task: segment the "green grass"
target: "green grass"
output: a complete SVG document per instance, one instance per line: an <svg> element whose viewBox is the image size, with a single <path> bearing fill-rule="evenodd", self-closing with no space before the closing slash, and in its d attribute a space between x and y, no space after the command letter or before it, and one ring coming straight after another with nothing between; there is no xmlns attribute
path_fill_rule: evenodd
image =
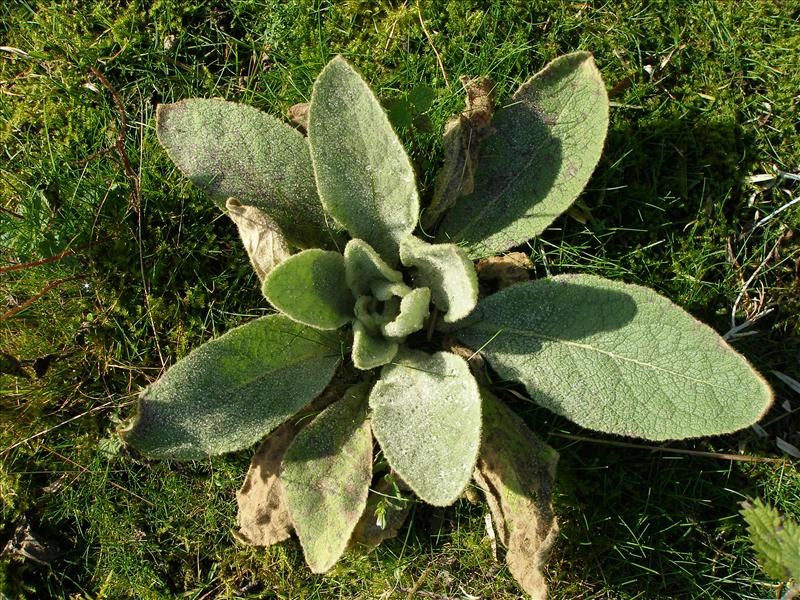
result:
<svg viewBox="0 0 800 600"><path fill-rule="evenodd" d="M458 75L490 75L501 99L554 56L577 49L592 50L616 102L604 157L581 200L587 224L564 216L529 247L538 274L585 271L652 287L724 333L742 284L763 264L739 304L738 322L764 308L775 307L736 347L767 375L778 394L778 404L764 421L768 438L751 432L675 445L696 450L778 457L776 435L799 446L800 418L779 406L787 399L796 410L800 398L768 373L774 369L800 379L800 243L800 208L795 206L754 230L751 225L797 196L797 185L754 194L745 177L772 170L800 171L797 106L800 3L774 0L619 3L427 1L420 12L447 74L447 86L414 4L398 2L241 1L233 2L93 2L13 0L0 4L0 45L18 48L30 57L0 51L0 240L4 264L29 261L79 249L64 260L0 275L5 313L56 281L68 279L13 316L0 320L0 350L22 360L31 378L0 374L0 544L8 538L23 515L63 552L49 567L14 558L0 558L0 588L8 597L47 598L404 598L408 587L453 597L518 598L519 590L502 562L495 563L484 530L484 507L463 501L443 510L418 505L402 534L370 555L348 555L324 578L308 573L295 540L264 551L234 544L235 496L250 457L248 452L187 464L143 461L112 442L118 421L131 416L137 391L196 345L267 309L232 225L177 172L155 140L152 119L156 104L193 96L218 96L249 103L276 114L309 97L312 80L331 56L343 52L387 100L400 97L419 84L435 89L430 130L401 130L427 198L442 154L440 132L447 118L464 105ZM777 582L769 581L755 564L736 502L759 495L797 519L800 514L800 475L794 464L756 464L628 449L554 436L586 433L545 411L521 403L506 397L561 454L555 498L562 531L547 569L553 598L778 598ZM90 70L100 70L123 101L128 123L123 140L141 196L136 207L132 182L112 148L122 122L113 97ZM56 355L42 378L32 373L34 358Z"/></svg>

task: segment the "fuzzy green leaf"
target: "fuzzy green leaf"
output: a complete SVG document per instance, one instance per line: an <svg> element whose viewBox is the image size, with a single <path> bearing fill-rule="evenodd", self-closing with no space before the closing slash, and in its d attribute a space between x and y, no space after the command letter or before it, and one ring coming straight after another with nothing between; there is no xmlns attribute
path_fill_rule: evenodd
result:
<svg viewBox="0 0 800 600"><path fill-rule="evenodd" d="M460 199L446 215L438 232L438 240L464 244L471 259L489 256L514 247L539 234L572 204L587 183L600 157L608 124L608 99L601 76L590 53L579 52L559 57L520 87L505 107L497 111L492 124L496 132L484 142L474 177L474 191Z"/></svg>
<svg viewBox="0 0 800 600"><path fill-rule="evenodd" d="M402 338L422 329L425 320L429 314L429 307L431 295L430 289L424 288L416 288L412 290L402 298L400 305L400 311L396 318L382 327L382 332L386 337L395 338Z"/></svg>
<svg viewBox="0 0 800 600"><path fill-rule="evenodd" d="M321 393L332 377L340 360L340 337L334 332L322 332L294 322L282 315L272 315L252 321L202 345L167 371L165 375L142 392L135 421L123 434L124 440L148 456L156 458L197 459L245 448L266 435Z"/></svg>
<svg viewBox="0 0 800 600"><path fill-rule="evenodd" d="M479 302L466 327L455 333L457 338L472 349L480 350L501 377L522 382L535 402L585 427L610 433L656 440L676 439L728 433L746 427L759 420L772 402L772 391L760 375L713 330L650 289L586 275L568 275L514 285Z"/></svg>
<svg viewBox="0 0 800 600"><path fill-rule="evenodd" d="M482 389L483 429L481 447L474 475L475 480L485 493L499 538L508 549L506 557L510 571L523 589L535 599L545 600L547 588L542 569L558 532L552 505L552 490L558 454L534 434L523 421L487 390Z"/></svg>
<svg viewBox="0 0 800 600"><path fill-rule="evenodd" d="M413 230L417 222L419 203L412 166L382 107L364 80L340 55L330 61L315 81L309 112L309 141L319 195L327 211L356 238L364 239L390 264L397 264L399 242Z"/></svg>
<svg viewBox="0 0 800 600"><path fill-rule="evenodd" d="M376 290L375 285L390 283L402 284L403 280L402 273L390 267L368 243L358 239L352 239L347 244L344 251L346 278L347 285L355 295L375 294Z"/></svg>
<svg viewBox="0 0 800 600"><path fill-rule="evenodd" d="M365 508L372 474L372 437L366 410L369 384L361 383L348 389L343 399L333 404L317 416L314 421L299 433L285 454L281 479L283 483L290 515L309 566L314 573L322 573L330 569L343 553L349 539Z"/></svg>
<svg viewBox="0 0 800 600"><path fill-rule="evenodd" d="M760 499L756 499L753 503L745 502L741 513L748 525L748 532L755 551L761 564L768 576L783 581L790 579L800 579L800 524L790 519L784 519L776 509L763 503Z"/></svg>
<svg viewBox="0 0 800 600"><path fill-rule="evenodd" d="M367 326L358 320L353 323L353 340L352 359L355 367L362 370L369 370L389 363L396 355L399 347L397 341L387 339L379 335L369 333Z"/></svg>
<svg viewBox="0 0 800 600"><path fill-rule="evenodd" d="M354 298L345 282L345 264L342 255L336 252L317 249L309 249L293 255L272 269L265 279L262 290L265 297L273 306L294 320L319 329L330 330L339 328L349 322L353 317Z"/></svg>
<svg viewBox="0 0 800 600"><path fill-rule="evenodd" d="M234 198L242 204L255 206L272 218L289 242L300 247L326 246L331 243L331 233L314 184L313 173L307 141L296 129L252 107L218 99L189 99L172 104L162 104L157 107L156 128L158 139L178 168L195 184L206 192L223 209L228 198Z"/></svg>
<svg viewBox="0 0 800 600"><path fill-rule="evenodd" d="M477 275L472 263L461 249L452 244L429 244L412 235L401 242L400 250L401 262L407 267L414 267L418 270L414 278L417 285L430 287L433 302L444 315L443 320L449 324L465 317L471 312L477 303L478 293Z"/></svg>
<svg viewBox="0 0 800 600"><path fill-rule="evenodd" d="M393 363L385 366L370 396L370 406L373 411L373 431L390 465L421 499L436 506L446 506L455 501L469 482L475 463L480 442L481 402L478 387L465 360L451 353L441 352L431 355L417 351L407 350L398 354Z"/></svg>

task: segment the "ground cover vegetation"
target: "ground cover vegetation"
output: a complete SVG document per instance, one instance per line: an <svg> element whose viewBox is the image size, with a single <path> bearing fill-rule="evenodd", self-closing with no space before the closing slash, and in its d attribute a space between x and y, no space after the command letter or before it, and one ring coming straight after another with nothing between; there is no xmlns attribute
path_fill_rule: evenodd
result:
<svg viewBox="0 0 800 600"><path fill-rule="evenodd" d="M578 205L525 247L533 278L579 272L652 287L724 334L735 323L769 312L730 341L769 379L779 398L759 430L668 445L696 455L618 446L631 441L589 433L522 399L512 384L501 395L561 455L554 499L562 530L546 572L553 597L760 597L779 594L778 582L761 573L749 544L737 501L760 495L789 516L800 513L799 477L790 457L798 432L798 397L784 376L798 378L798 210L793 206L771 215L797 195L789 174L798 172L796 92L799 7L784 3L654 3L646 9L622 2L606 8L584 3L427 3L419 8L407 3L164 3L138 5L5 3L0 9L3 163L0 167L4 264L3 280L0 517L4 542L25 522L44 543L38 562L15 555L0 562L0 588L11 597L214 597L403 597L423 592L445 596L518 597L519 591L486 533L483 505L461 500L449 510L415 506L399 537L369 554L347 554L325 578L308 574L296 542L260 551L235 544L235 496L252 453L246 451L191 463L151 462L121 446L113 431L132 414L137 393L192 348L268 310L233 228L196 188L185 182L157 144L153 119L156 104L188 97L225 97L277 114L309 98L314 77L339 52L358 68L383 100L412 162L426 202L444 151L440 134L448 118L464 108L459 75L492 77L495 97L507 98L528 75L555 56L579 49L593 51L612 100L610 128L603 157ZM726 460L723 452L771 462ZM62 259L29 266L24 263L61 255Z"/></svg>

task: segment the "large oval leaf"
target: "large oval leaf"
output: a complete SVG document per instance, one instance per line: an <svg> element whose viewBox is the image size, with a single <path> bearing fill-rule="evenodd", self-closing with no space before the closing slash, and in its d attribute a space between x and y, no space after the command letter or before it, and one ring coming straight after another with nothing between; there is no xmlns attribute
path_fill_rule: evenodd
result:
<svg viewBox="0 0 800 600"><path fill-rule="evenodd" d="M433 505L444 506L451 504L463 491L470 479L480 443L481 401L477 384L471 374L465 360L446 351L430 355L423 352L407 350L398 354L392 363L383 368L380 380L376 383L370 396L373 431L390 465L421 499Z"/></svg>
<svg viewBox="0 0 800 600"><path fill-rule="evenodd" d="M315 82L310 105L308 136L319 194L327 211L356 238L364 239L391 265L398 263L398 242L413 230L417 221L419 203L412 166L382 107L363 79L342 57L338 56L329 62Z"/></svg>
<svg viewBox="0 0 800 600"><path fill-rule="evenodd" d="M438 240L463 244L470 258L486 257L514 247L539 234L575 200L588 181L601 155L608 124L608 100L603 81L590 53L578 52L557 58L519 88L506 106L497 111L493 123L496 132L483 143L474 178L474 192L459 199L446 215L438 232Z"/></svg>
<svg viewBox="0 0 800 600"><path fill-rule="evenodd" d="M311 424L299 433L285 454L281 477L284 487L290 515L304 551L306 561L313 572L322 573L330 569L340 557L347 545L349 539L365 508L372 474L372 437L367 415L367 396L370 384L362 383L349 388L343 399L333 404L317 416Z"/></svg>
<svg viewBox="0 0 800 600"><path fill-rule="evenodd" d="M266 299L276 308L294 320L319 329L330 330L339 328L349 322L353 317L354 298L345 282L345 264L343 256L337 252L318 249L308 249L290 257L279 264L265 278L262 291Z"/></svg>
<svg viewBox="0 0 800 600"><path fill-rule="evenodd" d="M340 359L340 338L336 332L322 332L297 323L282 315L272 315L252 321L202 345L168 370L164 376L142 392L135 421L123 434L125 441L149 456L158 458L197 459L245 448L266 435L322 392L333 376Z"/></svg>
<svg viewBox="0 0 800 600"><path fill-rule="evenodd" d="M479 349L503 379L522 381L534 401L588 429L655 440L675 439L728 433L749 426L760 418L772 402L772 391L760 375L713 330L650 289L586 275L568 275L514 285L481 301L463 329L455 333L457 338L475 350Z"/></svg>
<svg viewBox="0 0 800 600"><path fill-rule="evenodd" d="M331 242L331 235L315 186L307 141L297 130L267 114L249 106L217 99L188 99L172 104L162 104L157 107L156 128L158 139L178 168L195 184L206 192L221 209L230 197L244 205L256 206L272 219L289 242L300 247L328 246Z"/></svg>

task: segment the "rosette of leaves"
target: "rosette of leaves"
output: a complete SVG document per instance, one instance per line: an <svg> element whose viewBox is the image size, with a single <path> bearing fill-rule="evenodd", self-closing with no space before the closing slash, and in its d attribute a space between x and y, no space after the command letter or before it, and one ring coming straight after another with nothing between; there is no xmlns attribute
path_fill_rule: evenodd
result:
<svg viewBox="0 0 800 600"><path fill-rule="evenodd" d="M151 458L195 459L246 448L263 439L239 496L239 540L259 545L277 543L295 531L312 571L327 572L349 546L373 546L398 529L409 508L399 497L405 491L437 507L452 504L472 481L485 492L512 574L534 598L546 594L541 568L557 530L550 500L556 456L491 390L491 381L521 382L532 400L585 427L608 433L657 440L722 434L748 426L759 419L771 402L771 391L762 378L711 329L650 289L587 275L565 275L517 283L481 299L472 260L496 256L542 233L581 193L600 157L608 124L608 102L604 84L590 54L579 52L555 59L494 112L486 79L469 86L466 110L446 124L445 162L425 213L427 241L417 227L420 208L414 170L380 103L358 73L341 57L334 58L316 79L308 110L307 137L285 123L248 106L220 100L193 99L158 107L158 138L178 167L234 219L260 280L264 296L278 313L247 323L196 349L141 393L137 415L123 434L126 441ZM481 354L489 368L476 380L466 359ZM444 332L469 350L448 352ZM397 502L381 503L390 488Z"/></svg>

